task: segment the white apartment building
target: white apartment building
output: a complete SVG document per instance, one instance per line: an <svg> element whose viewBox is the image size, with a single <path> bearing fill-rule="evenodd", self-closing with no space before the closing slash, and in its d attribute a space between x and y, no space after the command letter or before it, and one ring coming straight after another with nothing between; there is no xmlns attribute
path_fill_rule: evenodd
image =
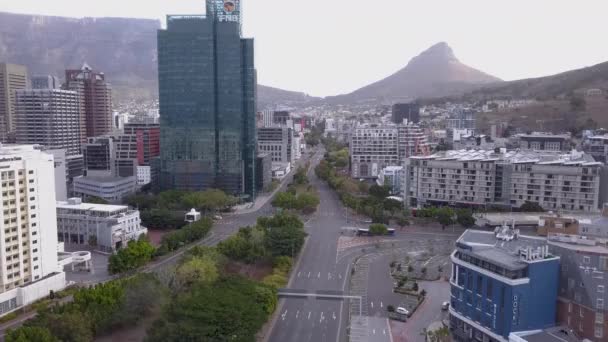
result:
<svg viewBox="0 0 608 342"><path fill-rule="evenodd" d="M151 166L137 166L137 185L141 186L146 185L151 183Z"/></svg>
<svg viewBox="0 0 608 342"><path fill-rule="evenodd" d="M86 244L95 246L102 251L112 252L126 246L130 240L136 240L142 235L147 234L147 228L141 226L139 210L133 210L123 205L108 205L88 203L83 203L80 198L71 198L66 202L57 202L57 229L59 241L71 244Z"/></svg>
<svg viewBox="0 0 608 342"><path fill-rule="evenodd" d="M400 165L399 159L398 136L398 130L397 126L360 125L356 127L353 131L350 144L351 174L352 178L376 178L381 170L388 166L395 166Z"/></svg>
<svg viewBox="0 0 608 342"><path fill-rule="evenodd" d="M97 197L105 200L110 203L119 203L126 197L134 193L137 188L137 177L90 176L81 176L74 178L73 188L74 186L73 192L76 197L86 198Z"/></svg>
<svg viewBox="0 0 608 342"><path fill-rule="evenodd" d="M422 156L412 157L407 160L403 187L406 201L413 206L440 204L478 206L520 207L527 202L537 203L546 210L559 211L557 210L598 212L603 201L601 187L605 188L606 174L604 164L595 161L588 155L575 152L561 154L550 152L528 151L508 151L503 150L498 153L486 150L461 150L443 151L430 156Z"/></svg>
<svg viewBox="0 0 608 342"><path fill-rule="evenodd" d="M48 295L50 290L57 291L62 289L66 286L65 275L59 266L55 203L55 188L54 159L52 155L43 152L30 145L0 145L0 171L2 199L0 238L0 316L13 311Z"/></svg>
<svg viewBox="0 0 608 342"><path fill-rule="evenodd" d="M398 125L399 160L413 156L430 154L431 148L424 130L417 125L409 123L411 124L402 124Z"/></svg>

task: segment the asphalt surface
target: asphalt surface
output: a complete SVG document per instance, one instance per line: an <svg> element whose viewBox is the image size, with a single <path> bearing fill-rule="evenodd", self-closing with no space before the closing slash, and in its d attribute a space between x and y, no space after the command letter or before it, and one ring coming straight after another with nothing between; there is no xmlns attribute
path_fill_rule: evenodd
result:
<svg viewBox="0 0 608 342"><path fill-rule="evenodd" d="M291 281L288 287L301 292L314 293L318 291L336 291L341 294L346 288L348 261L336 262L337 243L341 228L347 223L341 214L343 208L336 194L322 181L311 172L309 178L312 185L319 190L320 204L318 211L306 224L306 230L309 235L307 243L293 272ZM297 341L330 342L339 341L339 332L343 330L348 323L343 317L343 313L347 307L341 299L316 299L284 298L279 309L279 315L270 333L268 341L274 342ZM311 164L312 170L322 157L322 153L318 153Z"/></svg>

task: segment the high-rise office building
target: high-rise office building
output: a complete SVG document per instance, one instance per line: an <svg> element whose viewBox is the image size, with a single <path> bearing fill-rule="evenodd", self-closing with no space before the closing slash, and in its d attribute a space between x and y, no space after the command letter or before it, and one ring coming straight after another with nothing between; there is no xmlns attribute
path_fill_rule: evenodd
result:
<svg viewBox="0 0 608 342"><path fill-rule="evenodd" d="M168 16L166 29L158 31L159 98L161 121L161 155L159 161L159 189L201 190L211 188L217 188L233 195L245 195L250 198L255 198L256 120L256 71L254 67L253 39L241 39L241 27L240 2L234 2L228 7L223 0L206 0L207 16Z"/></svg>
<svg viewBox="0 0 608 342"><path fill-rule="evenodd" d="M29 89L16 91L16 113L15 117L16 127L16 142L20 144L39 144L51 149L66 149L66 154L70 156L80 154L81 145L85 139L83 126L81 120L82 109L78 93L74 91L55 89Z"/></svg>
<svg viewBox="0 0 608 342"><path fill-rule="evenodd" d="M9 145L0 147L0 155L4 156L0 162L2 195L0 215L0 284L0 316L48 295L49 290L59 291L65 287L65 275L59 266L55 201L54 160L53 156L36 149L30 145Z"/></svg>
<svg viewBox="0 0 608 342"><path fill-rule="evenodd" d="M392 106L392 112L391 121L396 124L403 124L405 119L409 123L416 124L420 122L420 105L413 103L397 103Z"/></svg>
<svg viewBox="0 0 608 342"><path fill-rule="evenodd" d="M160 155L160 127L158 123L148 122L141 121L143 122L130 122L124 124L124 135L132 135L136 136L137 148L137 160L139 166L151 166L151 160Z"/></svg>
<svg viewBox="0 0 608 342"><path fill-rule="evenodd" d="M61 85L59 80L56 76L48 75L35 75L37 76L32 76L31 81L31 89L60 89Z"/></svg>
<svg viewBox="0 0 608 342"><path fill-rule="evenodd" d="M15 97L15 91L21 89L26 89L28 80L27 75L27 68L24 66L5 63L0 63L0 142L14 142L14 138L15 124L14 119L16 102Z"/></svg>
<svg viewBox="0 0 608 342"><path fill-rule="evenodd" d="M66 89L77 91L84 105L84 119L86 130L86 137L92 137L99 136L111 133L113 128L112 119L112 90L109 84L106 82L104 73L95 71L85 63L80 70L66 70Z"/></svg>

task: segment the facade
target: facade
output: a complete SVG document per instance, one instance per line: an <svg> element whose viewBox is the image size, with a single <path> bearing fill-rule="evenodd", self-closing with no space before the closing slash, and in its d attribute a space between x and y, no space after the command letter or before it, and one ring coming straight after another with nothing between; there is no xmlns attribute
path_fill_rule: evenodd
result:
<svg viewBox="0 0 608 342"><path fill-rule="evenodd" d="M85 140L85 129L82 119L82 108L78 93L74 91L55 89L30 89L16 91L16 112L15 116L16 132L16 140L18 144L38 144L51 149L65 149L69 156L81 154L81 145Z"/></svg>
<svg viewBox="0 0 608 342"><path fill-rule="evenodd" d="M408 186L406 202L413 206L432 204L441 204L473 206L496 206L508 208L518 208L527 202L537 203L546 210L590 211L597 212L600 207L600 189L605 180L603 175L604 165L593 161L590 156L574 152L567 154L546 153L529 151L508 151L461 150L439 152L430 156L411 157L406 162L406 175Z"/></svg>
<svg viewBox="0 0 608 342"><path fill-rule="evenodd" d="M66 89L76 91L79 95L81 100L84 104L84 117L86 137L92 137L99 136L111 133L113 128L112 119L112 90L110 85L106 82L104 73L95 71L85 63L80 70L66 70Z"/></svg>
<svg viewBox="0 0 608 342"><path fill-rule="evenodd" d="M14 119L16 108L15 91L22 89L26 89L28 84L27 68L24 66L5 63L0 63L0 143L14 142L14 134L16 127Z"/></svg>
<svg viewBox="0 0 608 342"><path fill-rule="evenodd" d="M274 111L267 110L262 112L262 120L260 128L261 127L269 127L273 126L274 118Z"/></svg>
<svg viewBox="0 0 608 342"><path fill-rule="evenodd" d="M274 127L264 127L257 130L258 135L257 139L259 153L267 153L271 154L272 162L291 163L295 160L294 145L294 140L293 129L289 128L286 126L276 126Z"/></svg>
<svg viewBox="0 0 608 342"><path fill-rule="evenodd" d="M124 198L135 193L137 186L137 179L135 176L129 177L95 176L81 176L75 178L73 184L73 195L86 199L94 197L100 198L110 203L121 203Z"/></svg>
<svg viewBox="0 0 608 342"><path fill-rule="evenodd" d="M87 176L102 176L125 177L132 177L137 175L138 157L138 152L137 147L138 143L136 135L118 134L88 138L88 142L84 144L82 148L84 159L85 172Z"/></svg>
<svg viewBox="0 0 608 342"><path fill-rule="evenodd" d="M267 188L271 184L272 180L272 154L268 153L258 155L256 159L256 188L261 190Z"/></svg>
<svg viewBox="0 0 608 342"><path fill-rule="evenodd" d="M460 109L453 112L447 120L447 129L465 129L474 131L476 128L476 114L474 111L466 109Z"/></svg>
<svg viewBox="0 0 608 342"><path fill-rule="evenodd" d="M402 124L397 126L398 128L398 139L399 159L402 160L414 156L429 155L431 151L431 148L424 130L417 125L411 124Z"/></svg>
<svg viewBox="0 0 608 342"><path fill-rule="evenodd" d="M350 144L351 170L351 176L354 178L376 178L381 170L388 166L400 165L399 158L399 151L398 130L396 126L361 125L354 129Z"/></svg>
<svg viewBox="0 0 608 342"><path fill-rule="evenodd" d="M420 121L420 105L413 103L397 103L392 106L392 112L391 121L395 124L403 124L405 119L409 123L418 124Z"/></svg>
<svg viewBox="0 0 608 342"><path fill-rule="evenodd" d="M61 85L59 80L56 76L48 75L39 75L31 77L31 89L60 89Z"/></svg>
<svg viewBox="0 0 608 342"><path fill-rule="evenodd" d="M291 120L290 116L290 112L286 111L275 111L273 112L272 121L273 125L277 125L281 126L283 125L287 125L289 120Z"/></svg>
<svg viewBox="0 0 608 342"><path fill-rule="evenodd" d="M141 186L149 184L152 182L151 167L152 166L137 166L137 185Z"/></svg>
<svg viewBox="0 0 608 342"><path fill-rule="evenodd" d="M606 276L608 272L608 246L605 240L595 240L575 235L552 234L548 236L549 249L551 253L561 258L561 267L558 296L557 313L559 324L567 326L579 337L594 341L603 342L608 341L608 280Z"/></svg>
<svg viewBox="0 0 608 342"><path fill-rule="evenodd" d="M236 9L230 13L226 12L222 1L206 0L207 16L168 16L166 29L158 31L159 96L161 125L161 153L158 185L160 189L201 190L212 188L220 189L229 194L255 199L256 195L255 183L256 135L256 71L254 67L254 53L253 40L241 38L241 20L240 3L236 1Z"/></svg>
<svg viewBox="0 0 608 342"><path fill-rule="evenodd" d="M608 159L608 134L605 135L595 135L587 137L583 140L583 151L593 156L596 161L607 163Z"/></svg>
<svg viewBox="0 0 608 342"><path fill-rule="evenodd" d="M377 181L378 185L383 186L388 186L391 194L395 195L401 193L402 180L403 168L402 166L389 166L383 169L382 169L378 177Z"/></svg>
<svg viewBox="0 0 608 342"><path fill-rule="evenodd" d="M1 226L0 235L0 316L48 295L50 290L62 290L65 286L65 276L59 265L57 252L58 248L55 206L54 156L27 145L0 146L0 170L3 208L0 212L0 222Z"/></svg>
<svg viewBox="0 0 608 342"><path fill-rule="evenodd" d="M83 203L80 198L71 198L66 201L57 203L57 226L58 240L70 244L91 245L103 251L112 252L127 246L129 241L136 240L142 235L147 234L147 229L141 226L139 210L132 210L127 206Z"/></svg>
<svg viewBox="0 0 608 342"><path fill-rule="evenodd" d="M139 166L151 166L151 160L160 155L160 126L158 123L150 122L130 122L124 124L124 135L134 135L136 138L137 161Z"/></svg>
<svg viewBox="0 0 608 342"><path fill-rule="evenodd" d="M456 241L456 250L451 254L452 266L450 308L450 328L454 341L509 341L510 333L546 329L555 325L560 265L560 258L549 253L546 239L520 235L518 231L505 227L494 232L468 230Z"/></svg>
<svg viewBox="0 0 608 342"><path fill-rule="evenodd" d="M519 136L520 148L525 150L542 151L555 151L553 152L568 151L571 147L571 138L569 134L560 134L560 135L545 133L533 133Z"/></svg>

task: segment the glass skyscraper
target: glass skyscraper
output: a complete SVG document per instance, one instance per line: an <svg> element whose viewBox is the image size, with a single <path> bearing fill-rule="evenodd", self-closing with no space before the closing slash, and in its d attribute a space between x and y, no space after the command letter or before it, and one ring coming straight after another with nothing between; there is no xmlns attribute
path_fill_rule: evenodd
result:
<svg viewBox="0 0 608 342"><path fill-rule="evenodd" d="M256 71L254 67L254 53L253 40L241 38L240 0L207 0L207 16L168 16L167 28L158 32L158 56L161 144L158 179L160 190L176 189L193 191L216 188L237 196L245 195L252 199L256 196L255 178L256 136L255 132L256 94Z"/></svg>

